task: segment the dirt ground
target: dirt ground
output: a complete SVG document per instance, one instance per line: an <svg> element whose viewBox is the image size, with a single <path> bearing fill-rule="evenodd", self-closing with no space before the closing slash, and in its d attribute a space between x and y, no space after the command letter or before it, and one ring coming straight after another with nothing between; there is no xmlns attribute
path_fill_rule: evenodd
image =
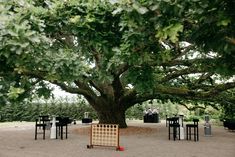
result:
<svg viewBox="0 0 235 157"><path fill-rule="evenodd" d="M216 126L212 125L212 136L208 137L204 136L203 124L200 124L199 136L199 140L198 142L183 140L168 140L168 129L165 125L165 122L159 123L144 123L141 121L128 121L129 128L120 130L120 146L124 147L124 151L117 151L112 147L95 147L92 149L87 149L87 144L89 144L90 137L89 130L90 126L82 124L79 122L75 125L70 125L68 139L60 140L62 139L50 139L50 130L46 130L46 139L42 140L42 134L38 135L38 140L34 140L34 123L19 122L11 123L0 123L0 157L105 157L109 156L116 157L235 157L235 132L231 132L225 129L221 126Z"/></svg>

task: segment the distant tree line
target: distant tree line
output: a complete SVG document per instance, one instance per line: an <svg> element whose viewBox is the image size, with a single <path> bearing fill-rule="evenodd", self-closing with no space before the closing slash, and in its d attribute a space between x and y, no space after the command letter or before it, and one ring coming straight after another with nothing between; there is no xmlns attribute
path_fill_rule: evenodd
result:
<svg viewBox="0 0 235 157"><path fill-rule="evenodd" d="M25 102L8 104L3 106L4 105L1 106L0 111L0 121L35 121L36 118L40 115L50 115L69 117L72 119L81 120L84 116L84 112L89 112L89 117L93 119L98 119L97 114L93 108L84 100L80 99L72 100L73 101L66 99L60 99L56 100L40 100L32 102ZM126 118L131 119L143 119L143 112L147 107L148 109L149 105L146 101L143 105L141 104L137 104L133 106L126 111ZM178 113L178 105L170 103L164 104L157 104L155 103L151 105L152 108L153 107L158 108L160 112L159 114L161 119L164 119L166 114L171 115Z"/></svg>
<svg viewBox="0 0 235 157"><path fill-rule="evenodd" d="M83 99L70 100L66 99L59 99L55 100L40 100L32 102L25 102L8 104L4 105L0 105L0 122L11 121L34 121L40 115L60 116L69 117L72 119L81 120L84 116L84 112L89 112L89 117L93 119L98 119L96 111ZM166 115L168 116L172 116L176 114L182 114L185 116L185 120L189 121L196 117L202 119L204 119L205 114L209 114L212 119L222 120L226 118L235 119L235 105L231 104L221 105L218 110L211 108L202 109L204 108L199 108L192 111L189 110L183 106L175 103L168 102L164 103L160 103L154 100L155 101L148 101L141 104L137 104L133 106L126 111L126 119L143 119L143 111L148 108L158 108L159 112L160 119L165 119Z"/></svg>
<svg viewBox="0 0 235 157"><path fill-rule="evenodd" d="M58 101L48 101L42 102L44 101L32 102L25 102L24 104L20 103L14 103L5 105L0 108L0 121L35 121L36 118L41 115L59 116L66 117L71 117L69 118L74 119L81 120L84 116L84 112L89 112L89 116L94 119L97 119L97 116L93 109L83 100L76 102L68 102L62 101L56 100Z"/></svg>

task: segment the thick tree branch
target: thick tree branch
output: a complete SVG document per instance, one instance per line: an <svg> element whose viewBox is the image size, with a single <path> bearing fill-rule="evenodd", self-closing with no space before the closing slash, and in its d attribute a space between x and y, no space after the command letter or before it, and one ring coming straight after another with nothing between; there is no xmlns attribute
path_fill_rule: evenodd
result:
<svg viewBox="0 0 235 157"><path fill-rule="evenodd" d="M175 60L187 54L190 50L194 49L195 51L195 46L194 45L190 45L186 47L180 48L179 42L176 42L173 47L174 47L174 49L173 53L176 53L172 59L173 60Z"/></svg>
<svg viewBox="0 0 235 157"><path fill-rule="evenodd" d="M56 81L52 81L50 82L58 86L63 90L70 93L75 94L82 94L86 93L86 91L82 91L80 88L78 91L78 88L75 88L68 86L64 83Z"/></svg>
<svg viewBox="0 0 235 157"><path fill-rule="evenodd" d="M75 88L67 85L64 83L60 82L56 80L47 80L45 77L47 73L48 72L39 71L35 71L37 72L30 70L32 71L26 70L22 70L22 68L19 72L18 69L15 69L15 73L16 72L21 75L24 75L29 76L33 78L37 78L43 80L51 82L53 84L57 85L63 90L70 93L76 94L80 94L86 96L91 96L91 92L86 89L79 88Z"/></svg>
<svg viewBox="0 0 235 157"><path fill-rule="evenodd" d="M180 76L189 74L202 73L207 72L207 69L203 69L194 67L189 67L191 68L187 68L182 70L175 71L165 76L160 82L163 83L176 78Z"/></svg>
<svg viewBox="0 0 235 157"><path fill-rule="evenodd" d="M130 66L126 63L125 63L121 65L120 65L117 69L115 73L115 75L119 76L129 69Z"/></svg>
<svg viewBox="0 0 235 157"><path fill-rule="evenodd" d="M235 87L235 82L227 82L229 83L221 84L220 84L211 89L207 94L204 95L207 96L209 97L210 96L215 96L221 93L222 92Z"/></svg>
<svg viewBox="0 0 235 157"><path fill-rule="evenodd" d="M179 103L180 105L185 107L187 110L191 111L195 111L197 109L201 109L205 110L206 108L207 107L196 105L192 106L188 106L187 104L180 102Z"/></svg>
<svg viewBox="0 0 235 157"><path fill-rule="evenodd" d="M226 37L227 41L234 45L235 45L235 38L230 37Z"/></svg>
<svg viewBox="0 0 235 157"><path fill-rule="evenodd" d="M95 88L98 92L102 93L103 92L101 87L94 82L95 81L90 80L89 82L91 86Z"/></svg>
<svg viewBox="0 0 235 157"><path fill-rule="evenodd" d="M133 91L131 94L126 97L125 98L124 100L128 102L127 105L128 107L132 106L137 103L141 103L148 100L152 99L156 99L160 97L164 97L168 99L169 98L174 97L176 98L177 97L183 100L192 100L209 101L214 102L218 100L216 99L219 99L220 94L229 89L235 88L235 82L229 82L231 83L220 84L216 86L212 86L209 91L204 91L206 92L199 90L191 90L187 88L179 87L170 87L159 85L155 88L155 92L153 94L149 93L143 94L138 95L137 93Z"/></svg>
<svg viewBox="0 0 235 157"><path fill-rule="evenodd" d="M228 83L222 84L216 85L218 86L213 87L208 91L205 92L200 90L191 90L187 88L169 87L164 86L160 85L157 86L155 92L160 94L170 94L170 95L182 97L188 99L207 99L213 97L215 97L221 93L229 89L235 88L235 82L230 82Z"/></svg>
<svg viewBox="0 0 235 157"><path fill-rule="evenodd" d="M209 72L207 73L202 74L200 78L197 80L196 80L195 84L197 85L202 83L207 80L209 80L212 86L214 84L213 79L212 81L211 76L214 74L210 72Z"/></svg>
<svg viewBox="0 0 235 157"><path fill-rule="evenodd" d="M117 75L115 76L114 74L114 78L112 84L114 91L115 102L118 102L121 96L123 96L124 92L124 90L120 79L119 75Z"/></svg>
<svg viewBox="0 0 235 157"><path fill-rule="evenodd" d="M211 65L215 64L217 60L221 59L219 58L196 58L194 59L186 59L182 60L184 59L178 60L172 60L168 62L163 62L165 63L160 64L160 66L168 67L175 66L191 66L196 64L200 64Z"/></svg>
<svg viewBox="0 0 235 157"><path fill-rule="evenodd" d="M100 66L101 58L101 54L93 48L90 48L94 58L96 67L99 68L100 68L101 64Z"/></svg>

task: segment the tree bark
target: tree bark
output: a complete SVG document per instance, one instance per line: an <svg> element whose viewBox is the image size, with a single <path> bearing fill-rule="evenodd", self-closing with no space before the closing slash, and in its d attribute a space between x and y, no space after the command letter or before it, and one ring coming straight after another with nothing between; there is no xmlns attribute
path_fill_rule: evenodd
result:
<svg viewBox="0 0 235 157"><path fill-rule="evenodd" d="M125 114L125 110L115 109L115 108L111 106L107 109L108 108L100 108L100 110L97 110L98 117L99 119L99 123L110 124L119 124L120 129L121 128L125 128L127 127Z"/></svg>

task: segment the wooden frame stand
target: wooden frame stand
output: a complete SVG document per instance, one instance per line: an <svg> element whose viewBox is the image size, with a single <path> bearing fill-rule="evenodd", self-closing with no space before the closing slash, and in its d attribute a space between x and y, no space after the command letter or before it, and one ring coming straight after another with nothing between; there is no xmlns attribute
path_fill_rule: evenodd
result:
<svg viewBox="0 0 235 157"><path fill-rule="evenodd" d="M93 146L99 146L112 147L116 147L116 150L118 150L120 149L119 142L119 126L116 124L93 124L91 125L90 138L90 145L87 145L87 148L93 148Z"/></svg>

